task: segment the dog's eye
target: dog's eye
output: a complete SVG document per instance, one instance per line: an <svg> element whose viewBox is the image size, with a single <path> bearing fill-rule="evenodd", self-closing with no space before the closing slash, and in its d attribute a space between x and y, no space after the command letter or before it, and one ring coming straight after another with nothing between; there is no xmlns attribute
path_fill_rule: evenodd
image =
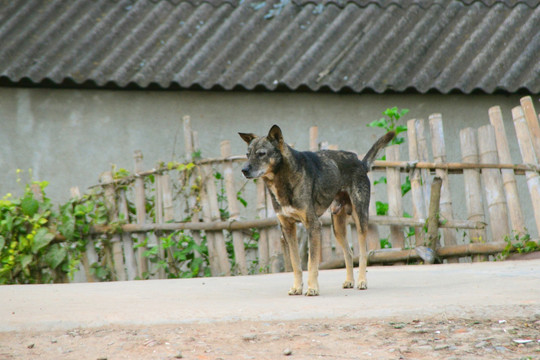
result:
<svg viewBox="0 0 540 360"><path fill-rule="evenodd" d="M266 156L267 152L265 151L257 151L256 153L259 158L261 158L265 156Z"/></svg>

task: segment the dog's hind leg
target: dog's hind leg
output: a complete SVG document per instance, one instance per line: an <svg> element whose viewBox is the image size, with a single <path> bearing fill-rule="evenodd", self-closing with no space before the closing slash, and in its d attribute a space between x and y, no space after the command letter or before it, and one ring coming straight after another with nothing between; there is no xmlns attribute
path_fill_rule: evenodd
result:
<svg viewBox="0 0 540 360"><path fill-rule="evenodd" d="M332 214L333 231L337 241L342 248L344 256L346 268L346 279L343 284L343 288L354 288L354 276L353 272L354 268L352 251L350 247L346 238L346 225L347 215L344 208L341 208L336 214Z"/></svg>
<svg viewBox="0 0 540 360"><path fill-rule="evenodd" d="M368 227L370 189L369 182L362 181L358 181L355 185L353 190L350 194L353 207L353 218L357 229L359 248L359 276L357 286L358 289L363 290L367 289L367 280L366 276L367 260L367 255L366 238Z"/></svg>
<svg viewBox="0 0 540 360"><path fill-rule="evenodd" d="M357 229L359 246L359 274L357 287L359 290L363 290L367 289L367 279L366 275L367 261L367 250L366 245L367 225L367 218L362 218L362 215L358 216L354 210L353 214L353 218Z"/></svg>
<svg viewBox="0 0 540 360"><path fill-rule="evenodd" d="M282 231L284 239L287 244L291 260L291 265L293 270L294 278L294 282L291 288L288 293L290 295L302 295L303 288L302 275L301 261L299 253L299 249L296 234L296 223L286 218L278 216Z"/></svg>

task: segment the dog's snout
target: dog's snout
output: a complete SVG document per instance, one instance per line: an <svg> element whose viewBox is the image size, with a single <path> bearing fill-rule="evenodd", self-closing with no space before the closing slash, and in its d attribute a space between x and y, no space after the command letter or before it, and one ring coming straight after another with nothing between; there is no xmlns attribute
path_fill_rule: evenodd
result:
<svg viewBox="0 0 540 360"><path fill-rule="evenodd" d="M251 166L248 164L244 166L241 171L242 171L243 175L247 177L248 177L249 174L251 170Z"/></svg>

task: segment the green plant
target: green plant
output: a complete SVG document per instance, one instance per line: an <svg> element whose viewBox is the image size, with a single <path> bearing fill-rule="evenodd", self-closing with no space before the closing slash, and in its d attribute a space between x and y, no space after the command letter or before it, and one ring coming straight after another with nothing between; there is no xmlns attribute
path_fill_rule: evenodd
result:
<svg viewBox="0 0 540 360"><path fill-rule="evenodd" d="M398 136L407 130L407 126L398 124L400 119L410 111L407 109L400 109L396 107L386 109L382 114L386 116L372 122L367 125L369 127L376 127L384 129L386 132L395 131L396 135L394 139L392 140L391 145L398 145L404 143L405 138ZM376 201L376 214L382 216L388 215L389 205L387 202ZM405 182L401 186L401 193L403 198L411 189L411 184L409 176L406 176ZM391 248L391 244L388 239L380 239L380 243L381 249L387 248ZM373 182L374 186L381 184L387 184L387 178L383 176ZM414 234L414 228L406 228L406 237L409 238ZM411 216L405 213L404 213L405 218Z"/></svg>
<svg viewBox="0 0 540 360"><path fill-rule="evenodd" d="M410 110L406 109L401 110L396 107L386 109L383 113L386 117L381 118L368 124L367 127L378 127L383 129L387 132L392 131L396 131L396 136L391 143L392 145L404 143L405 138L399 136L400 133L407 131L407 125L398 125L400 118L407 114Z"/></svg>
<svg viewBox="0 0 540 360"><path fill-rule="evenodd" d="M210 276L210 272L208 256L208 249L206 243L206 237L202 237L200 245L196 242L191 234L181 230L170 233L166 236L158 237L158 241L162 244L164 256L160 257L157 244L151 246L144 252L144 256L148 258L150 262L156 264L156 269L163 269L168 278L191 278L201 276Z"/></svg>
<svg viewBox="0 0 540 360"><path fill-rule="evenodd" d="M507 235L504 240L507 244L504 249L501 253L499 257L500 260L503 260L507 257L513 252L516 252L520 254L533 252L536 251L540 251L540 240L536 241L532 240L529 233L519 233L514 231L511 235Z"/></svg>
<svg viewBox="0 0 540 360"><path fill-rule="evenodd" d="M79 261L80 255L84 246L81 233L87 232L89 228L80 217L87 209L79 206L68 211L69 204L64 205L58 213L53 211L53 206L45 194L45 189L49 183L33 181L24 187L23 195L19 198L14 198L11 194L7 194L0 202L0 284L20 284L62 282L67 280L67 275L73 274ZM60 236L54 236L57 230Z"/></svg>

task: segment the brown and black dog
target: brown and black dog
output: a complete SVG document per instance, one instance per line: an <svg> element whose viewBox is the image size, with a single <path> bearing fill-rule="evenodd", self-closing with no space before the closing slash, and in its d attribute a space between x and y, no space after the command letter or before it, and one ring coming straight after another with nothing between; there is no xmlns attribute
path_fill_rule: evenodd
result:
<svg viewBox="0 0 540 360"><path fill-rule="evenodd" d="M302 295L303 287L301 263L296 235L296 222L301 222L307 230L309 242L308 283L307 296L319 295L318 272L321 244L321 226L319 218L329 207L332 212L332 220L335 237L343 250L347 273L343 288L354 288L353 261L352 252L346 238L347 215L352 215L358 230L359 252L359 276L357 289L367 289L366 272L367 261L366 250L366 234L368 226L368 210L370 198L370 183L367 174L378 152L386 146L396 134L392 131L379 138L361 161L354 153L343 151L322 150L316 152L296 151L284 142L281 129L275 124L266 136L259 137L250 133L238 133L248 145L247 162L242 168L242 172L247 179L262 178L270 191L274 208L279 220L284 237L288 245L294 274L294 283L288 295Z"/></svg>

